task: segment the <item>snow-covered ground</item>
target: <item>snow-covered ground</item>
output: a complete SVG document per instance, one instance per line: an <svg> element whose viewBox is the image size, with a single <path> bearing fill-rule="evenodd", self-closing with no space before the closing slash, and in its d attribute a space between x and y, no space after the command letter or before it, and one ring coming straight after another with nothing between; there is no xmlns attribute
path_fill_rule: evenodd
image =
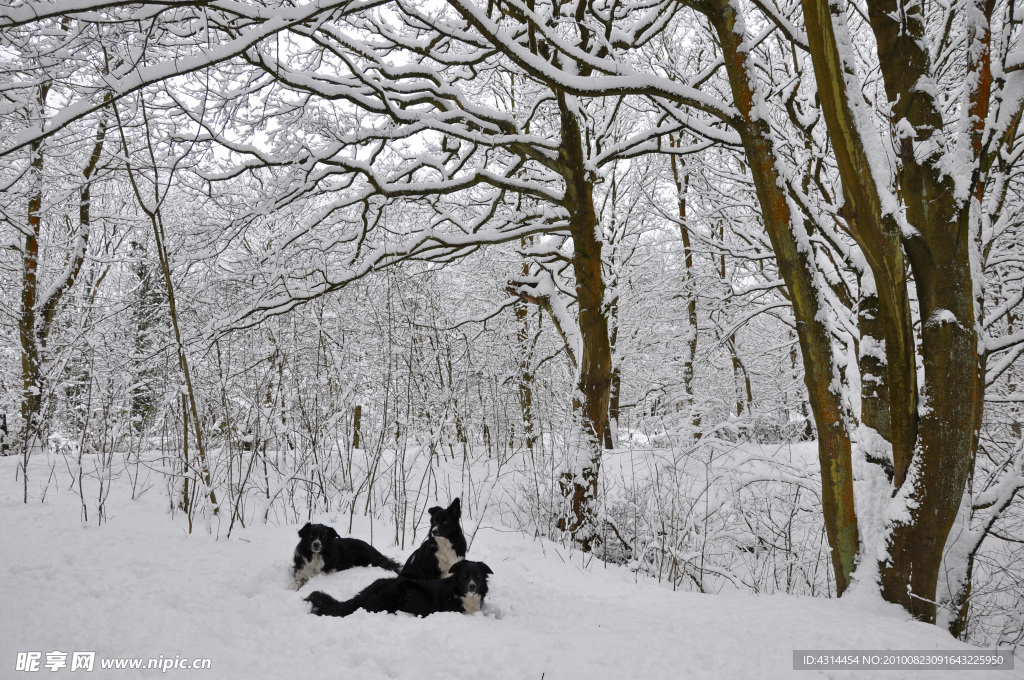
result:
<svg viewBox="0 0 1024 680"><path fill-rule="evenodd" d="M485 523L476 533L469 557L487 562L494 571L485 612L472 616L441 614L424 619L360 612L344 620L310 616L302 595L319 588L345 599L386 572L367 568L316 577L299 593L287 589L289 565L298 527L261 525L234 531L230 539L206 534L201 527L189 537L182 517L168 518L167 499L154 489L135 502L115 488L108 503L109 520L101 526L79 522L77 495L50 486L42 503L38 493L24 506L13 458L0 459L0 678L44 676L113 678L202 677L213 679L370 678L446 678L556 680L566 678L818 678L1024 678L1024 671L793 671L793 649L863 649L935 650L970 649L934 626L911 621L900 609L869 598L842 601L784 596L710 595L676 592L626 569L588 562L560 546ZM210 670L100 670L101 658L210 658ZM97 652L94 671L46 670L46 653L83 651ZM382 522L372 532L379 550L401 559L407 554L390 543L389 527ZM43 652L39 672L15 671L18 652ZM354 535L369 540L370 520L357 517ZM312 518L347 530L348 516Z"/></svg>

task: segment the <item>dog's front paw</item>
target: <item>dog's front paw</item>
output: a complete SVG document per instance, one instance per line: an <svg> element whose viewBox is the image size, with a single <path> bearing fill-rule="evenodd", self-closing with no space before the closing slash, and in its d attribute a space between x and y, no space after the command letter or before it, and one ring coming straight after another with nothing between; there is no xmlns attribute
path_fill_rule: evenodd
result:
<svg viewBox="0 0 1024 680"><path fill-rule="evenodd" d="M303 600L310 604L310 613L318 616L323 615L325 607L330 603L333 602L333 598L326 594L320 591L314 591Z"/></svg>

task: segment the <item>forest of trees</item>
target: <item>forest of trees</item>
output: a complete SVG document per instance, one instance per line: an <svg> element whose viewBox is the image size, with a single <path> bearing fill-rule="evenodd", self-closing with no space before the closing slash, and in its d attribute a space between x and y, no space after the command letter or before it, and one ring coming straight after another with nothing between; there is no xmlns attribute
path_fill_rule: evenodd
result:
<svg viewBox="0 0 1024 680"><path fill-rule="evenodd" d="M398 534L443 465L482 495L498 478L514 479L512 497L479 499L508 510L508 523L706 593L728 588L830 595L862 586L973 643L1018 645L1024 640L1024 359L1024 42L1024 7L1011 0L435 0L162 0L15 0L0 11L0 447L20 459L27 501L30 459L44 449L62 454L77 478L84 519L101 519L108 485L159 482L188 524L296 520L320 509L391 513ZM815 449L818 458L759 456L755 444L777 451Z"/></svg>

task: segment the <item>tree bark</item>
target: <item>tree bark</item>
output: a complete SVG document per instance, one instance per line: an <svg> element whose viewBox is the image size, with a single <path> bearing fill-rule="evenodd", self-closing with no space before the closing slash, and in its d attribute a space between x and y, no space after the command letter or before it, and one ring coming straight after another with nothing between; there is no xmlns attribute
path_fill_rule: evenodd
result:
<svg viewBox="0 0 1024 680"><path fill-rule="evenodd" d="M566 94L558 93L562 143L559 152L559 160L566 186L564 204L570 216L570 227L574 248L572 264L575 277L581 344L578 372L577 393L573 405L580 422L581 440L574 444L575 467L563 480L563 490L570 500L570 514L566 527L584 550L589 550L592 544L593 515L597 494L602 442L607 425L612 376L612 360L607 316L604 307L605 288L602 269L602 253L603 241L593 199L593 180L586 168L586 159L577 115L568 104Z"/></svg>
<svg viewBox="0 0 1024 680"><path fill-rule="evenodd" d="M72 252L68 254L66 266L54 281L45 297L40 298L39 279L39 242L42 224L43 178L44 160L41 140L30 144L31 167L30 180L35 186L28 204L28 227L23 248L23 270L19 324L22 372L22 398L21 409L26 447L39 433L44 387L43 364L46 345L58 307L66 292L73 287L77 280L86 257L91 226L91 181L99 163L106 135L107 118L100 118L91 153L83 172L84 183L79 192L79 222ZM49 85L40 85L38 93L38 106L42 116Z"/></svg>
<svg viewBox="0 0 1024 680"><path fill-rule="evenodd" d="M219 515L219 507L213 487L209 463L203 438L202 426L183 338L180 327L170 261L165 239L162 218L162 203L165 197L160 195L157 173L153 177L153 206L147 204L131 163L131 154L116 104L114 110L125 158L125 167L129 181L139 206L149 219L153 231L154 241L165 286L167 304L176 346L179 364L185 384L185 392L182 396L184 412L191 412L193 433L199 462L199 474L205 486L205 494L209 501L212 515ZM149 127L147 111L144 104L141 108L147 144L152 144L152 136ZM184 438L185 444L185 464L192 467L187 455L187 423L186 419ZM157 159L152 146L148 146L150 158L155 169ZM189 532L193 528L190 515L189 520Z"/></svg>
<svg viewBox="0 0 1024 680"><path fill-rule="evenodd" d="M532 344L530 340L529 315L529 310L525 302L518 302L515 308L515 316L518 323L517 332L517 339L520 353L518 390L524 438L524 443L529 450L533 451L536 440L533 406L533 375L531 371L532 359ZM521 272L524 277L529 276L529 263L523 263ZM527 239L521 239L521 246L525 249L528 244Z"/></svg>
<svg viewBox="0 0 1024 680"><path fill-rule="evenodd" d="M877 295L867 293L860 296L858 310L858 327L861 335L859 357L862 388L861 393L862 412L861 421L874 430L887 441L891 441L890 416L890 401L886 371L884 337L884 332L879 314L879 305Z"/></svg>
<svg viewBox="0 0 1024 680"><path fill-rule="evenodd" d="M878 188L880 168L872 166L857 118L860 92L848 91L847 79L853 77L849 66L843 62L836 43L832 9L827 0L803 0L809 45L824 116L836 156L843 188L844 202L841 213L863 253L874 277L878 314L886 349L886 391L889 396L889 429L896 486L902 485L909 467L917 432L917 389L916 356L903 251L900 245L901 236L894 205L884 202ZM879 323L868 324L868 330L877 333ZM874 300L867 301L874 308Z"/></svg>
<svg viewBox="0 0 1024 680"><path fill-rule="evenodd" d="M886 345L890 434L893 451L895 504L902 504L888 526L888 554L879 557L883 598L901 605L920 620L935 621L936 587L946 538L959 509L976 450L984 386L983 357L979 356L970 250L973 244L971 202L956 198L956 181L946 170L945 143L934 136L943 135L944 122L933 91L918 86L931 76L921 5L894 0L868 0L868 14L891 111L893 141L901 160L895 175L898 196L881 197L879 183L888 184L890 169L872 165L863 135L874 134L872 127L857 118L861 95L851 65L845 64L837 45L837 31L846 43L845 9L823 0L803 0L809 44L825 120L837 157L846 201L843 213L874 274ZM910 323L908 283L905 276L904 249L914 276L921 321L921 352L925 366L922 409L918 409L915 347ZM980 158L980 133L987 115L988 97L984 63L968 67L978 75L971 97L975 162ZM902 202L911 230L900 230L896 200ZM972 50L968 60L987 59L987 50ZM969 193L975 196L977 173Z"/></svg>
<svg viewBox="0 0 1024 680"><path fill-rule="evenodd" d="M42 396L40 349L37 342L36 327L38 284L38 267L44 163L41 141L34 141L30 147L30 182L33 186L33 192L28 202L27 215L27 228L22 254L21 312L19 318L19 337L21 348L22 388L21 413L26 447L30 446L38 425L36 421ZM39 87L37 104L42 118L49 86L44 84Z"/></svg>
<svg viewBox="0 0 1024 680"><path fill-rule="evenodd" d="M361 444L362 418L362 406L358 404L354 406L353 413L352 430L353 428L352 447L354 449L359 449Z"/></svg>
<svg viewBox="0 0 1024 680"><path fill-rule="evenodd" d="M859 547L859 535L854 508L851 442L846 424L848 417L839 394L830 388L836 365L819 284L814 275L813 253L803 225L792 213L782 189L784 183L776 166L774 144L769 123L760 117L757 105L764 100L750 76L754 69L748 58L747 36L737 32L736 6L725 0L710 0L700 6L706 14L719 39L735 104L742 118L735 123L749 163L765 226L791 299L805 368L804 377L819 438L819 459L821 471L823 512L838 594L842 594L849 585Z"/></svg>
<svg viewBox="0 0 1024 680"><path fill-rule="evenodd" d="M694 389L695 361L698 344L697 296L690 287L694 277L691 237L687 221L687 208L686 195L689 184L689 174L685 172L680 176L677 157L673 155L671 159L672 173L677 192L678 213L681 238L684 248L684 278L683 283L687 293L688 353L684 363L684 387L687 397L687 405L691 413L695 439L700 439L700 416L694 412ZM677 147L679 141L672 139L671 143Z"/></svg>

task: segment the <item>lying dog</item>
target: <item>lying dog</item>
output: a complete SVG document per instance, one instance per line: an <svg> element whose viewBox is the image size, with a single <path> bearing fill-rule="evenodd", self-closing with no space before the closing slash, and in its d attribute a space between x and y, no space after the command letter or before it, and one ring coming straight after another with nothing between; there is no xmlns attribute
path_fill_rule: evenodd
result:
<svg viewBox="0 0 1024 680"><path fill-rule="evenodd" d="M300 541L294 552L293 579L292 589L298 590L313 576L321 572L328 573L344 570L357 566L377 567L397 572L402 568L399 563L385 556L364 541L352 538L343 538L332 528L326 525L306 523L299 531Z"/></svg>
<svg viewBox="0 0 1024 680"><path fill-rule="evenodd" d="M457 612L472 614L480 610L487 592L487 576L493 571L484 563L464 560L452 565L450 577L438 580L417 580L400 577L377 580L348 601L340 602L320 590L312 593L304 600L312 604L311 612L315 615L345 617L360 609L372 612L386 612L392 614L401 611L422 617L439 612Z"/></svg>
<svg viewBox="0 0 1024 680"><path fill-rule="evenodd" d="M460 524L461 512L460 498L455 498L448 508L433 507L428 510L431 517L431 529L427 538L408 559L400 571L399 576L414 579L440 579L448 576L452 565L464 559L467 551L467 543Z"/></svg>

